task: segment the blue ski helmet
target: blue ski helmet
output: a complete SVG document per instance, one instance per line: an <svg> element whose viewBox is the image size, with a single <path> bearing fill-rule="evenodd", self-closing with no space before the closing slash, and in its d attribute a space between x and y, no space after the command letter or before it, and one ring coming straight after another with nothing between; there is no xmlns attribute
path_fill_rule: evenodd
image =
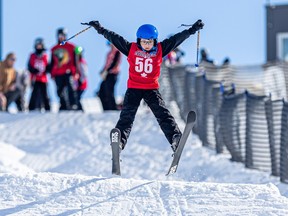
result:
<svg viewBox="0 0 288 216"><path fill-rule="evenodd" d="M141 26L138 29L136 34L137 38L148 39L157 39L158 37L158 31L156 27L150 24L145 24Z"/></svg>

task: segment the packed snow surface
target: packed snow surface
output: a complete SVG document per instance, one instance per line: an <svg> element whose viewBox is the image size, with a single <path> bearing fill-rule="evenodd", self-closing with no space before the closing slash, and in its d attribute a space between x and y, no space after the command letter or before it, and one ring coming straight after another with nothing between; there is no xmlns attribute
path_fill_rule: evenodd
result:
<svg viewBox="0 0 288 216"><path fill-rule="evenodd" d="M177 171L174 175L166 176L172 157L172 151L155 118L149 109L143 106L139 109L126 148L121 153L121 177L111 174L111 149L109 141L110 130L114 127L119 117L119 111L102 112L99 101L95 99L84 100L85 112L18 113L14 114L0 113L0 215L136 215L255 215L288 215L288 185L279 182L279 178L273 177L268 173L247 169L240 163L232 163L228 154L217 155L213 150L202 147L197 135L191 134L186 145ZM171 110L179 126L183 131L184 123L177 114L177 108L171 105Z"/></svg>

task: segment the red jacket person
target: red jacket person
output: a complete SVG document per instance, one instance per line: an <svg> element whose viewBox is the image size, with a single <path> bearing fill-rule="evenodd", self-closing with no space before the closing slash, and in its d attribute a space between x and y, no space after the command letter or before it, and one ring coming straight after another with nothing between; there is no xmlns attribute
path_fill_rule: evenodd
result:
<svg viewBox="0 0 288 216"><path fill-rule="evenodd" d="M173 151L177 149L180 138L182 134L177 125L174 118L166 107L159 90L159 84L158 79L160 75L160 67L162 62L162 58L181 44L186 39L191 35L203 28L204 24L200 19L188 29L182 31L161 42L158 42L158 31L155 26L149 24L145 24L139 27L136 34L137 38L137 42L129 42L119 35L102 27L98 21L93 21L84 24L94 27L98 33L104 36L108 40L121 52L128 57L129 69L128 88L125 94L123 108L116 126L121 132L121 148L124 149L131 130L136 113L142 99L145 101L152 111L171 146Z"/></svg>

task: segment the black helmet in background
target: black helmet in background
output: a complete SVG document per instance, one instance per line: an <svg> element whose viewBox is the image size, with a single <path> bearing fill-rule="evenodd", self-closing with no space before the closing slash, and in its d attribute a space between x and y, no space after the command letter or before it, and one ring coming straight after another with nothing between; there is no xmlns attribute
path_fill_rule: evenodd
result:
<svg viewBox="0 0 288 216"><path fill-rule="evenodd" d="M45 43L44 44L44 39L40 37L38 38L36 38L34 43L34 47L35 51L37 54L41 54L42 52L46 50Z"/></svg>
<svg viewBox="0 0 288 216"><path fill-rule="evenodd" d="M67 30L66 28L60 27L62 28L58 28L56 34L57 39L59 43L60 43L65 40L66 40L68 31Z"/></svg>
<svg viewBox="0 0 288 216"><path fill-rule="evenodd" d="M65 36L66 37L68 32L66 28L60 27L62 28L58 28L57 31L57 37L61 34Z"/></svg>

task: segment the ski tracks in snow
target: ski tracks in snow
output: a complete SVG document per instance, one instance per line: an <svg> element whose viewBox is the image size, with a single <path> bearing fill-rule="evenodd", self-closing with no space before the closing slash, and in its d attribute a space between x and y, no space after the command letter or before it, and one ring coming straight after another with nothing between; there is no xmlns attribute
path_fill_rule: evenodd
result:
<svg viewBox="0 0 288 216"><path fill-rule="evenodd" d="M178 171L173 175L166 178L165 174L172 159L172 151L153 114L145 109L140 109L136 116L132 131L125 149L121 153L122 160L121 165L122 177L111 176L111 150L109 136L110 130L114 128L119 116L119 112L91 113L70 112L52 113L35 113L11 115L1 113L0 140L0 148L3 152L0 161L0 215L107 215L236 215L288 215L288 199L280 195L279 190L272 184L238 184L242 181L254 183L269 182L272 178L262 173L245 169L241 169L241 165L235 163L231 164L226 156L215 155L208 150L203 149L195 136L190 135L181 158ZM210 181L228 183L198 183L190 181ZM183 129L184 125L178 117L179 128Z"/></svg>
<svg viewBox="0 0 288 216"><path fill-rule="evenodd" d="M36 174L16 175L4 174L0 174L0 198L1 204L0 215L12 214L21 215L136 215L226 215L287 215L288 211L287 207L288 201L285 197L281 197L276 187L272 184L264 185L247 185L202 183L165 181L157 181L139 180L119 178L101 178L76 175L69 175L50 173L40 173Z"/></svg>

